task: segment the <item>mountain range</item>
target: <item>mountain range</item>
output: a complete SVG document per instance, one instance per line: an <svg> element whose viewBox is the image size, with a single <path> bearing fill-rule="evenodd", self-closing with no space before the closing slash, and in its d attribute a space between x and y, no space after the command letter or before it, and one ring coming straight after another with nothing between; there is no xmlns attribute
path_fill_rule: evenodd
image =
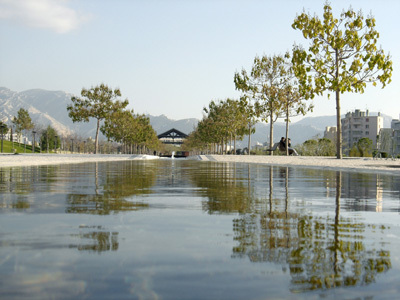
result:
<svg viewBox="0 0 400 300"><path fill-rule="evenodd" d="M13 117L17 115L19 109L23 108L27 110L36 126L36 131L51 125L60 135L76 135L84 137L95 137L96 123L94 119L89 122L73 123L69 116L66 108L71 102L71 97L74 95L61 91L51 91L40 89L34 89L21 92L16 92L4 87L0 87L0 120L10 125ZM316 137L322 137L326 126L336 126L336 115L331 116L313 117L306 117L299 121L290 124L289 130L290 136L294 145L302 143L306 140ZM148 115L150 122L157 134L160 134L170 129L174 128L188 134L193 131L199 120L194 118L175 120L169 119L166 115L154 116ZM269 124L261 123L256 124L256 131L251 137L251 144L263 143L269 140ZM280 137L285 135L285 124L277 121L274 125L274 140L278 141ZM384 121L384 127L390 127L391 117L382 114ZM238 142L238 147L242 147L247 146L248 140L246 136L243 141Z"/></svg>

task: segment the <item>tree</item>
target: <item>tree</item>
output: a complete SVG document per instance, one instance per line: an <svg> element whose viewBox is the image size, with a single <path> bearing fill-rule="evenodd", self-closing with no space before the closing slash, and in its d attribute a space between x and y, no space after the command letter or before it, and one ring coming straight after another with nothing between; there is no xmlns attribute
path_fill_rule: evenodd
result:
<svg viewBox="0 0 400 300"><path fill-rule="evenodd" d="M313 104L307 105L304 101L303 103L304 98L299 92L297 86L288 84L282 91L281 100L283 113L283 117L285 118L286 127L285 140L286 155L289 156L289 123L291 117L300 115L305 115L309 111L313 109Z"/></svg>
<svg viewBox="0 0 400 300"><path fill-rule="evenodd" d="M373 141L370 139L365 137L360 139L359 139L357 143L357 149L359 150L361 158L362 157L367 157L372 155Z"/></svg>
<svg viewBox="0 0 400 300"><path fill-rule="evenodd" d="M298 82L294 75L292 62L290 60L290 55L287 53L285 56L285 67L286 71L282 75L285 83L278 91L279 96L279 100L281 104L282 115L285 119L286 125L286 133L285 137L286 145L286 155L289 156L289 127L290 117L301 115L305 115L309 111L313 111L313 104L306 104L304 95L300 93Z"/></svg>
<svg viewBox="0 0 400 300"><path fill-rule="evenodd" d="M287 56L278 55L273 57L265 56L260 58L256 56L254 60L250 75L249 76L246 70L242 69L241 73L236 72L234 76L235 85L237 90L241 90L247 100L255 102L252 107L254 111L253 115L263 121L270 123L270 145L272 148L273 142L273 126L280 114L282 108L279 99L281 89L286 85L287 63Z"/></svg>
<svg viewBox="0 0 400 300"><path fill-rule="evenodd" d="M214 143L218 143L218 139L217 135L215 131L214 120L207 116L203 116L203 119L198 122L196 130L195 129L196 134L191 135L198 140L195 143L192 139L192 144L196 144L202 150L209 147L212 153L212 146Z"/></svg>
<svg viewBox="0 0 400 300"><path fill-rule="evenodd" d="M42 150L46 150L48 154L50 149L56 149L60 147L60 138L55 129L53 128L49 125L45 130L42 130L40 140L40 146Z"/></svg>
<svg viewBox="0 0 400 300"><path fill-rule="evenodd" d="M29 130L34 128L34 124L27 110L20 108L18 112L18 116L13 118L12 123L16 126L16 130L18 137L19 140L23 131ZM25 152L26 150L26 143L25 145Z"/></svg>
<svg viewBox="0 0 400 300"><path fill-rule="evenodd" d="M257 113L259 105L260 104L256 103L254 105L250 103L248 98L244 96L245 97L241 97L240 102L241 109L243 112L244 121L246 126L242 127L239 132L242 135L248 134L248 155L250 155L251 143L251 134L254 134L256 130L255 126L257 123Z"/></svg>
<svg viewBox="0 0 400 300"><path fill-rule="evenodd" d="M101 126L101 131L109 140L113 140L117 142L122 143L127 147L128 141L128 136L132 133L134 124L135 122L135 118L133 114L133 109L132 111L126 110L119 110L112 113L109 118L106 119L102 127Z"/></svg>
<svg viewBox="0 0 400 300"><path fill-rule="evenodd" d="M112 113L109 118L107 118L101 127L101 131L109 140L113 140L120 143L123 143L125 148L125 153L131 152L128 147L132 148L132 146L150 149L157 149L160 147L160 143L156 133L152 126L151 126L149 118L144 115L134 115L133 110L117 110Z"/></svg>
<svg viewBox="0 0 400 300"><path fill-rule="evenodd" d="M139 146L143 150L152 148L153 149L157 149L160 145L160 143L156 133L150 123L150 119L146 116L142 114L137 114L135 117L134 129L130 137L130 141L138 148ZM144 153L141 149L139 153Z"/></svg>
<svg viewBox="0 0 400 300"><path fill-rule="evenodd" d="M8 129L7 124L3 123L5 122L0 121L0 130L1 146L1 152L3 152L3 146L4 134L8 132Z"/></svg>
<svg viewBox="0 0 400 300"><path fill-rule="evenodd" d="M241 101L227 98L226 101L226 108L228 117L229 127L229 132L231 136L231 141L233 137L234 143L234 147L233 154L236 154L236 139L242 140L245 132L245 128L247 124L247 117L246 108ZM249 138L250 141L250 135Z"/></svg>
<svg viewBox="0 0 400 300"><path fill-rule="evenodd" d="M98 141L100 126L100 122L108 118L113 112L124 109L129 103L127 99L123 101L117 100L121 95L121 91L117 88L113 90L104 84L99 84L101 85L87 89L83 88L81 92L82 98L76 97L71 97L72 104L67 106L67 108L69 115L73 122L89 122L89 118L95 118L97 121L97 125L95 141L95 154L98 154Z"/></svg>
<svg viewBox="0 0 400 300"><path fill-rule="evenodd" d="M203 110L207 115L199 124L196 130L202 133L199 135L192 135L192 139L194 136L198 137L202 136L202 140L207 143L214 143L219 145L222 153L226 150L228 143L232 144L232 139L234 139L234 152L236 152L236 138L242 138L248 125L248 115L246 111L249 107L247 103L244 103L243 99L240 101L228 98L225 100L221 101L210 101L208 108L204 108Z"/></svg>
<svg viewBox="0 0 400 300"><path fill-rule="evenodd" d="M335 148L334 143L329 139L325 138L321 138L319 139L311 139L306 141L301 145L298 148L298 149L302 156L334 156L335 154Z"/></svg>
<svg viewBox="0 0 400 300"><path fill-rule="evenodd" d="M9 130L8 126L7 125L7 124L2 121L0 121L0 134L2 135L6 134Z"/></svg>
<svg viewBox="0 0 400 300"><path fill-rule="evenodd" d="M361 12L355 13L351 8L342 12L339 19L334 18L330 5L327 1L324 6L324 12L322 21L318 16L312 16L304 12L295 18L292 27L301 31L306 39L310 39L310 45L307 52L300 46L294 46L292 58L295 74L299 81L302 93L308 98L313 98L317 95L322 95L325 91L335 93L337 122L337 158L342 159L342 139L340 95L345 92L352 92L363 93L367 83L372 82L374 86L379 81L384 88L391 81L392 69L392 62L389 55L385 55L383 49L377 49L377 40L380 34L375 29L375 19L371 16L364 18Z"/></svg>

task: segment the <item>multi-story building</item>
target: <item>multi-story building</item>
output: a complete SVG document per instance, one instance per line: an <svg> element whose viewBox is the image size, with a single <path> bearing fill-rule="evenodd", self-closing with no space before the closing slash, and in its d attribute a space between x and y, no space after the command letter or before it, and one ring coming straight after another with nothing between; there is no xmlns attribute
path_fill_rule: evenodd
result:
<svg viewBox="0 0 400 300"><path fill-rule="evenodd" d="M393 150L396 155L400 154L400 120L398 119L392 119L391 124L391 128L393 131Z"/></svg>
<svg viewBox="0 0 400 300"><path fill-rule="evenodd" d="M368 110L365 112L357 109L353 112L349 112L344 116L346 117L341 119L342 129L342 133L343 147L345 151L351 148L355 142L356 144L360 138L368 138L372 140L374 147L377 147L377 137L379 133L381 128L383 128L383 119L378 112L378 116L370 116Z"/></svg>
<svg viewBox="0 0 400 300"><path fill-rule="evenodd" d="M330 139L331 141L335 142L337 138L337 127L333 127L327 126L325 129L324 134L324 138Z"/></svg>

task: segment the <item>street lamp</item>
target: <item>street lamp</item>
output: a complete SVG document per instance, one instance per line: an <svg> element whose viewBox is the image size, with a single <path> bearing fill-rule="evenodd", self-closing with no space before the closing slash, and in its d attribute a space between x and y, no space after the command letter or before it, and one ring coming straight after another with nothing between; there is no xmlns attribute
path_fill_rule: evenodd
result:
<svg viewBox="0 0 400 300"><path fill-rule="evenodd" d="M11 136L12 150L10 151L14 151L14 125L11 125Z"/></svg>
<svg viewBox="0 0 400 300"><path fill-rule="evenodd" d="M0 126L1 130L1 153L3 153L3 143L4 133L5 125L3 122Z"/></svg>
<svg viewBox="0 0 400 300"><path fill-rule="evenodd" d="M11 135L12 147L12 151L14 151L14 125L12 125L11 128Z"/></svg>
<svg viewBox="0 0 400 300"><path fill-rule="evenodd" d="M33 137L33 139L32 152L35 153L35 137L36 131L32 131Z"/></svg>

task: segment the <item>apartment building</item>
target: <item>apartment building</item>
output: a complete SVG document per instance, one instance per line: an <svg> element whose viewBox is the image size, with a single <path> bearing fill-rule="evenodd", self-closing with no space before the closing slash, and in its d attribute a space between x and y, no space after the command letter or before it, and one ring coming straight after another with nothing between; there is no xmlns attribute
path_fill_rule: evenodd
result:
<svg viewBox="0 0 400 300"><path fill-rule="evenodd" d="M393 131L393 149L395 155L400 154L400 119L392 119L391 124L391 128Z"/></svg>
<svg viewBox="0 0 400 300"><path fill-rule="evenodd" d="M342 131L343 148L346 150L350 149L354 143L357 143L359 139L364 138L368 138L372 140L374 147L377 147L377 137L379 133L381 128L383 128L383 119L378 112L378 116L370 116L368 110L364 112L358 109L353 112L349 112L344 116L346 117L341 119Z"/></svg>

